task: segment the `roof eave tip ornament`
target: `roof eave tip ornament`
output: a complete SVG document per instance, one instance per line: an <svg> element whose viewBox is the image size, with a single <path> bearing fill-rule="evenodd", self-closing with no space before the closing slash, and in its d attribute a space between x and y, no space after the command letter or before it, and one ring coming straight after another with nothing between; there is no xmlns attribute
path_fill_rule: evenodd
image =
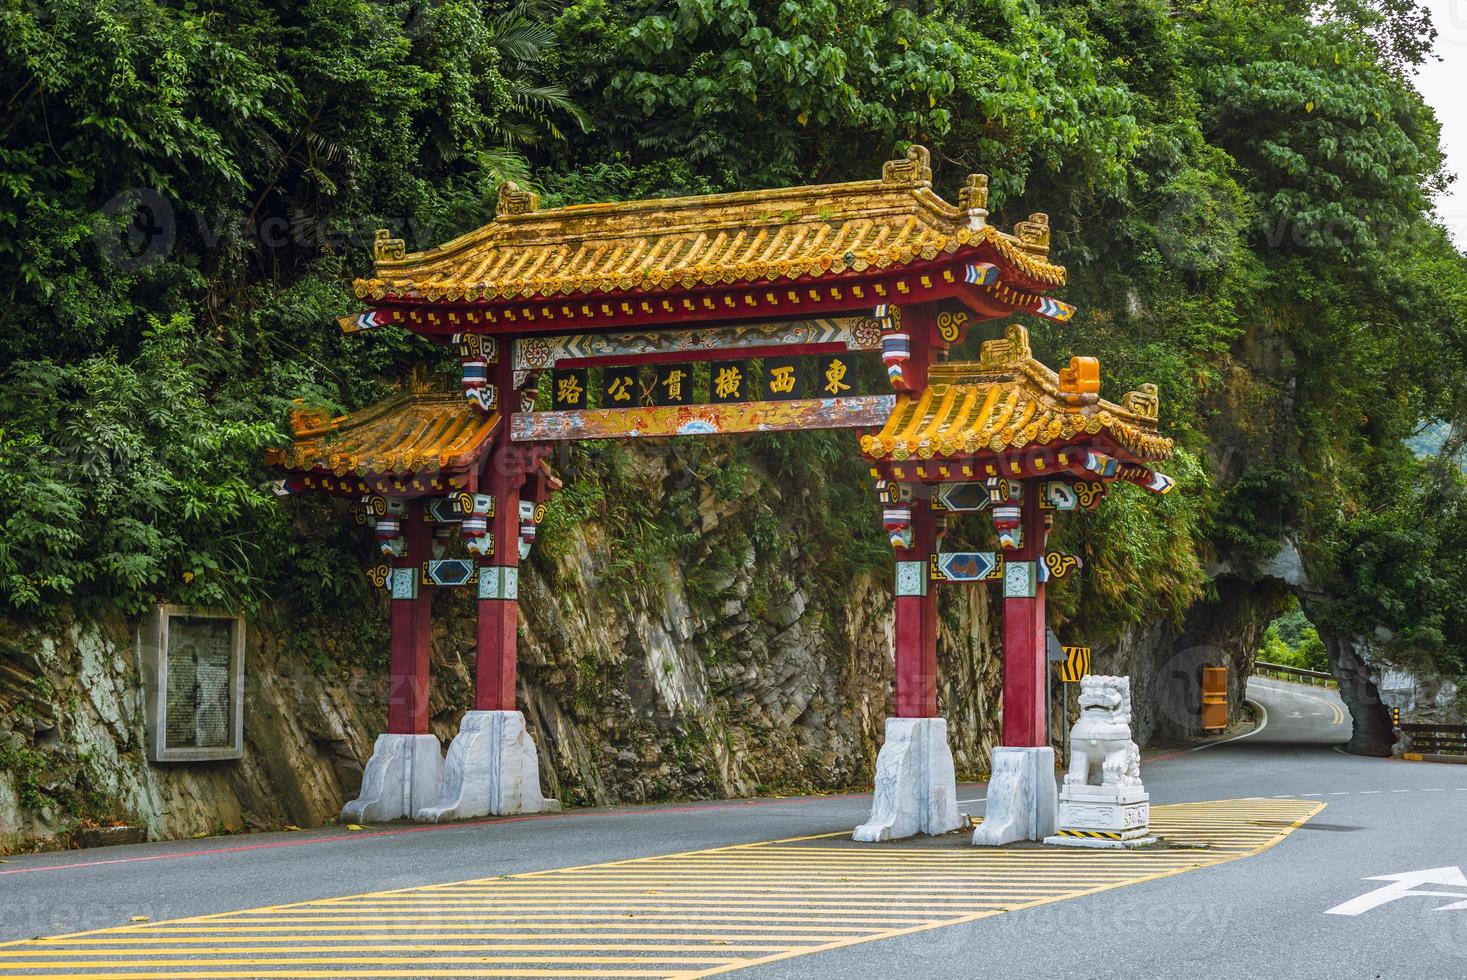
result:
<svg viewBox="0 0 1467 980"><path fill-rule="evenodd" d="M989 195L989 178L987 174L977 173L969 175L964 185L959 192L958 207L968 213L970 229L976 231L985 226L989 215L987 208Z"/></svg>
<svg viewBox="0 0 1467 980"><path fill-rule="evenodd" d="M1155 384L1144 383L1136 390L1126 393L1122 401L1122 408L1134 415L1155 422L1159 421L1159 399L1158 388Z"/></svg>
<svg viewBox="0 0 1467 980"><path fill-rule="evenodd" d="M500 217L533 213L539 209L539 195L532 191L524 191L513 181L507 180L499 184L496 207L496 218Z"/></svg>
<svg viewBox="0 0 1467 980"><path fill-rule="evenodd" d="M899 184L930 188L932 176L930 161L930 153L926 147L914 144L908 148L904 158L884 162L882 172L882 182L888 184Z"/></svg>
<svg viewBox="0 0 1467 980"><path fill-rule="evenodd" d="M1050 245L1050 234L1049 217L1046 213L1036 212L1030 214L1028 220L1016 223L1014 233L1019 242L1019 246L1030 253L1047 258Z"/></svg>
<svg viewBox="0 0 1467 980"><path fill-rule="evenodd" d="M385 228L380 228L375 231L373 246L373 256L376 263L403 261L405 257L405 240L391 237L391 232Z"/></svg>

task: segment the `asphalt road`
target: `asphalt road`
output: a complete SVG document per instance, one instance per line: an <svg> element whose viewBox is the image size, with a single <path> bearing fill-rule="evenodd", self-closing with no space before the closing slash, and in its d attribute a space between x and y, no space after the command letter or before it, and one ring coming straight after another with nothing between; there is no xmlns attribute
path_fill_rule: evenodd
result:
<svg viewBox="0 0 1467 980"><path fill-rule="evenodd" d="M902 977L1185 977L1375 977L1426 980L1467 978L1467 887L1452 886L1450 871L1437 872L1438 883L1418 886L1436 896L1408 895L1350 915L1326 912L1391 883L1362 878L1467 866L1467 767L1358 758L1337 751L1349 729L1334 692L1254 678L1249 693L1266 711L1265 723L1246 735L1195 749L1149 754L1142 768L1154 805L1247 797L1303 798L1328 804L1325 810L1270 850L1228 863L942 928L796 957L740 971L767 977L897 976ZM868 796L852 795L599 810L428 827L404 825L221 838L13 858L0 865L0 941L127 924L135 915L157 920L357 893L572 866L848 829L865 818ZM981 813L982 786L965 786L960 793L970 812Z"/></svg>

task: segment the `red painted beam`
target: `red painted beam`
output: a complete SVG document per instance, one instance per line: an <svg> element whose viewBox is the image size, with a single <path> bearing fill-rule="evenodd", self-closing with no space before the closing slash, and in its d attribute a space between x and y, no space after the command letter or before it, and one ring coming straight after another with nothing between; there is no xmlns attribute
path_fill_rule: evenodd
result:
<svg viewBox="0 0 1467 980"><path fill-rule="evenodd" d="M982 480L992 476L1014 479L1072 476L1088 479L1103 479L1084 468L1086 450L1091 449L1114 457L1122 463L1149 467L1149 461L1140 460L1123 447L1102 435L1083 435L1068 442L1058 441L1044 445L1032 445L1019 450L1009 450L1000 454L984 453L966 456L915 458L899 461L884 458L870 461L880 478L903 482L940 482ZM1111 477L1104 482L1111 482L1117 477ZM944 476L941 467L949 471Z"/></svg>
<svg viewBox="0 0 1467 980"><path fill-rule="evenodd" d="M869 313L879 303L894 303L904 307L949 299L958 300L981 320L1006 316L1025 308L996 298L991 288L963 281L967 264L992 259L981 249L961 251L941 259L873 272L853 273L838 278L810 277L789 281L689 287L670 286L659 291L630 290L617 294L482 300L430 300L413 296L391 295L369 302L384 317L424 336L467 332L507 336L681 324L749 322ZM1023 289L1026 305L1030 295L1053 287L1031 282L1008 269L1003 281Z"/></svg>
<svg viewBox="0 0 1467 980"><path fill-rule="evenodd" d="M810 355L832 353L879 354L879 350L849 350L843 342L833 342L742 348L729 348L689 351L674 351L606 357L562 358L555 362L554 369L589 367L613 367L660 363L694 363L774 357Z"/></svg>

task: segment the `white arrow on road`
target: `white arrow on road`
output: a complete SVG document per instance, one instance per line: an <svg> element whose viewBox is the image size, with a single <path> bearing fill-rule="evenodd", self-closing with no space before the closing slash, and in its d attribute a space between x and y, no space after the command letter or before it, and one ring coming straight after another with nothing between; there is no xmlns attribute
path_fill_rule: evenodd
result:
<svg viewBox="0 0 1467 980"><path fill-rule="evenodd" d="M1462 901L1441 907L1436 910L1457 909L1467 909L1467 893L1426 890L1415 890L1417 886L1438 885L1467 888L1467 880L1460 868L1452 866L1417 871L1368 877L1361 880L1382 880L1390 883L1357 898L1326 910L1325 914L1356 916L1400 898L1416 896L1434 896L1454 898Z"/></svg>

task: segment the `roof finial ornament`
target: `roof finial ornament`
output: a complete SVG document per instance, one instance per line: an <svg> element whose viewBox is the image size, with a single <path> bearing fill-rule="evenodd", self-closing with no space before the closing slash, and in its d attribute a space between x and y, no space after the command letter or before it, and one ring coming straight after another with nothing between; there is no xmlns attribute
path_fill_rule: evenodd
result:
<svg viewBox="0 0 1467 980"><path fill-rule="evenodd" d="M1159 418L1159 402L1158 387L1151 383L1142 383L1137 390L1129 392L1122 398L1122 407L1132 414L1155 421Z"/></svg>
<svg viewBox="0 0 1467 980"><path fill-rule="evenodd" d="M385 228L380 228L375 231L373 249L374 261L399 261L405 258L405 244L404 240L391 237L391 232Z"/></svg>
<svg viewBox="0 0 1467 980"><path fill-rule="evenodd" d="M961 209L969 211L982 211L983 217L987 217L987 211L989 192L989 176L981 173L975 173L968 176L964 185L959 191L958 204Z"/></svg>
<svg viewBox="0 0 1467 980"><path fill-rule="evenodd" d="M539 195L531 191L522 191L515 182L507 180L499 184L496 212L498 216L525 214L537 211L539 203Z"/></svg>
<svg viewBox="0 0 1467 980"><path fill-rule="evenodd" d="M1050 244L1049 216L1039 211L1030 215L1028 220L1015 223L1015 235L1019 238L1021 247L1030 252L1043 256L1047 256Z"/></svg>
<svg viewBox="0 0 1467 980"><path fill-rule="evenodd" d="M1078 406L1095 404L1099 400L1100 382L1100 364L1098 358L1086 356L1072 356L1068 367L1060 369L1058 373L1058 386L1060 395L1067 403Z"/></svg>
<svg viewBox="0 0 1467 980"><path fill-rule="evenodd" d="M886 161L883 166L882 181L889 184L914 184L920 186L930 186L932 175L929 150L921 145L913 144L906 152L905 158Z"/></svg>
<svg viewBox="0 0 1467 980"><path fill-rule="evenodd" d="M1004 338L987 340L981 345L979 364L980 370L990 370L1016 367L1033 358L1027 328L1013 322L1007 326Z"/></svg>

